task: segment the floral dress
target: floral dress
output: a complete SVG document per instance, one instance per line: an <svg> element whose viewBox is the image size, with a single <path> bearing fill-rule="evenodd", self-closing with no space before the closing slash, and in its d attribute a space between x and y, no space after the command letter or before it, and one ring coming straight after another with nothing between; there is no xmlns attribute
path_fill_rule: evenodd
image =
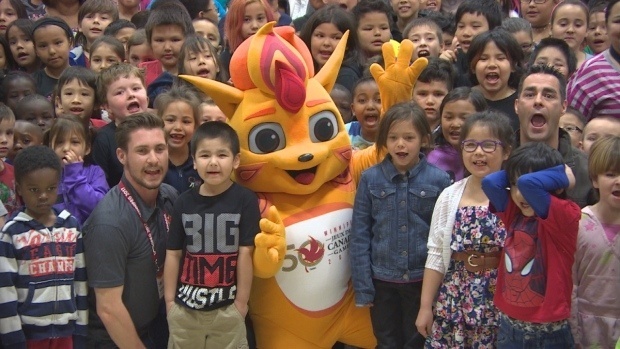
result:
<svg viewBox="0 0 620 349"><path fill-rule="evenodd" d="M498 312L493 303L493 297L495 292L497 277L497 269L472 272L466 270L464 262L452 260L440 288L435 307L435 319L431 334L427 339L426 348L494 348L498 326ZM473 250L484 253L500 251L504 243L506 233L504 225L498 217L493 214L484 206L466 206L458 209L456 213L456 219L452 234L450 247L453 253L469 250Z"/></svg>

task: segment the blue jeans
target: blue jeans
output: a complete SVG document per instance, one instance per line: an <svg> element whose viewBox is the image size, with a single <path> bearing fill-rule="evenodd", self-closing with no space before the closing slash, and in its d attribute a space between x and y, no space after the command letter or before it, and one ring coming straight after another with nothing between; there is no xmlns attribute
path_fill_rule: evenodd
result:
<svg viewBox="0 0 620 349"><path fill-rule="evenodd" d="M496 348L501 349L574 349L575 345L568 323L557 330L552 332L526 332L520 329L515 328L506 319L504 315L500 315L500 326Z"/></svg>

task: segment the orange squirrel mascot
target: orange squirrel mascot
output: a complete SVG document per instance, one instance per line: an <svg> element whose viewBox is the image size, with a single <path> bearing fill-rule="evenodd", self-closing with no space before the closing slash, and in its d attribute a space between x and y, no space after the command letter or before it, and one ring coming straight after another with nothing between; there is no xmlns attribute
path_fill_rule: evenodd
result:
<svg viewBox="0 0 620 349"><path fill-rule="evenodd" d="M261 231L255 238L254 278L249 306L259 349L329 349L338 341L363 348L375 348L376 342L372 330L368 308L356 308L351 284L348 245L355 191L354 175L377 161L376 153L370 151L353 154L343 121L329 94L334 84L344 53L348 32L341 40L336 50L322 69L315 76L310 52L303 41L296 36L292 27L274 27L274 23L268 23L234 52L229 66L234 87L211 80L188 76L181 76L209 95L229 118L231 126L239 133L241 149L241 163L235 173L235 181L258 193L263 217L260 224ZM384 109L398 101L410 100L412 87L427 62L422 58L409 67L413 44L402 44L397 61L391 46L384 47L386 70L377 65L371 69L381 88Z"/></svg>

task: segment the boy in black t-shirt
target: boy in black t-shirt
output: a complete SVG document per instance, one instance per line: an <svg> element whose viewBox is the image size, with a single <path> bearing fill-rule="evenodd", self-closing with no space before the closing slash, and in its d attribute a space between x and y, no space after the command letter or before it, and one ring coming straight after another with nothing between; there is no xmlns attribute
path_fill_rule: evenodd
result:
<svg viewBox="0 0 620 349"><path fill-rule="evenodd" d="M186 191L175 202L170 229L164 271L164 291L170 331L169 348L235 348L247 346L244 318L248 310L248 302L253 275L252 256L255 235L259 232L260 213L257 196L251 191L235 183L230 179L232 172L239 166L240 158L239 140L234 130L225 123L215 121L202 124L196 131L191 142L191 152L194 159L194 166L204 183L198 188Z"/></svg>

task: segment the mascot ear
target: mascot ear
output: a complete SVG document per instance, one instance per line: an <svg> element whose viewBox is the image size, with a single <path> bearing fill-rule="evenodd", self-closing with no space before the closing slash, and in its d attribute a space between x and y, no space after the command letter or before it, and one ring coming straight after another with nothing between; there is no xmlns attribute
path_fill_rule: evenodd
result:
<svg viewBox="0 0 620 349"><path fill-rule="evenodd" d="M343 60L346 48L349 31L347 31L343 36L339 42L336 48L325 64L316 75L315 78L326 89L329 94L335 84L338 74L340 68Z"/></svg>
<svg viewBox="0 0 620 349"><path fill-rule="evenodd" d="M235 87L213 80L195 76L183 75L179 75L179 77L189 82L212 98L216 104L229 119L233 116L236 110L243 98L243 92Z"/></svg>

